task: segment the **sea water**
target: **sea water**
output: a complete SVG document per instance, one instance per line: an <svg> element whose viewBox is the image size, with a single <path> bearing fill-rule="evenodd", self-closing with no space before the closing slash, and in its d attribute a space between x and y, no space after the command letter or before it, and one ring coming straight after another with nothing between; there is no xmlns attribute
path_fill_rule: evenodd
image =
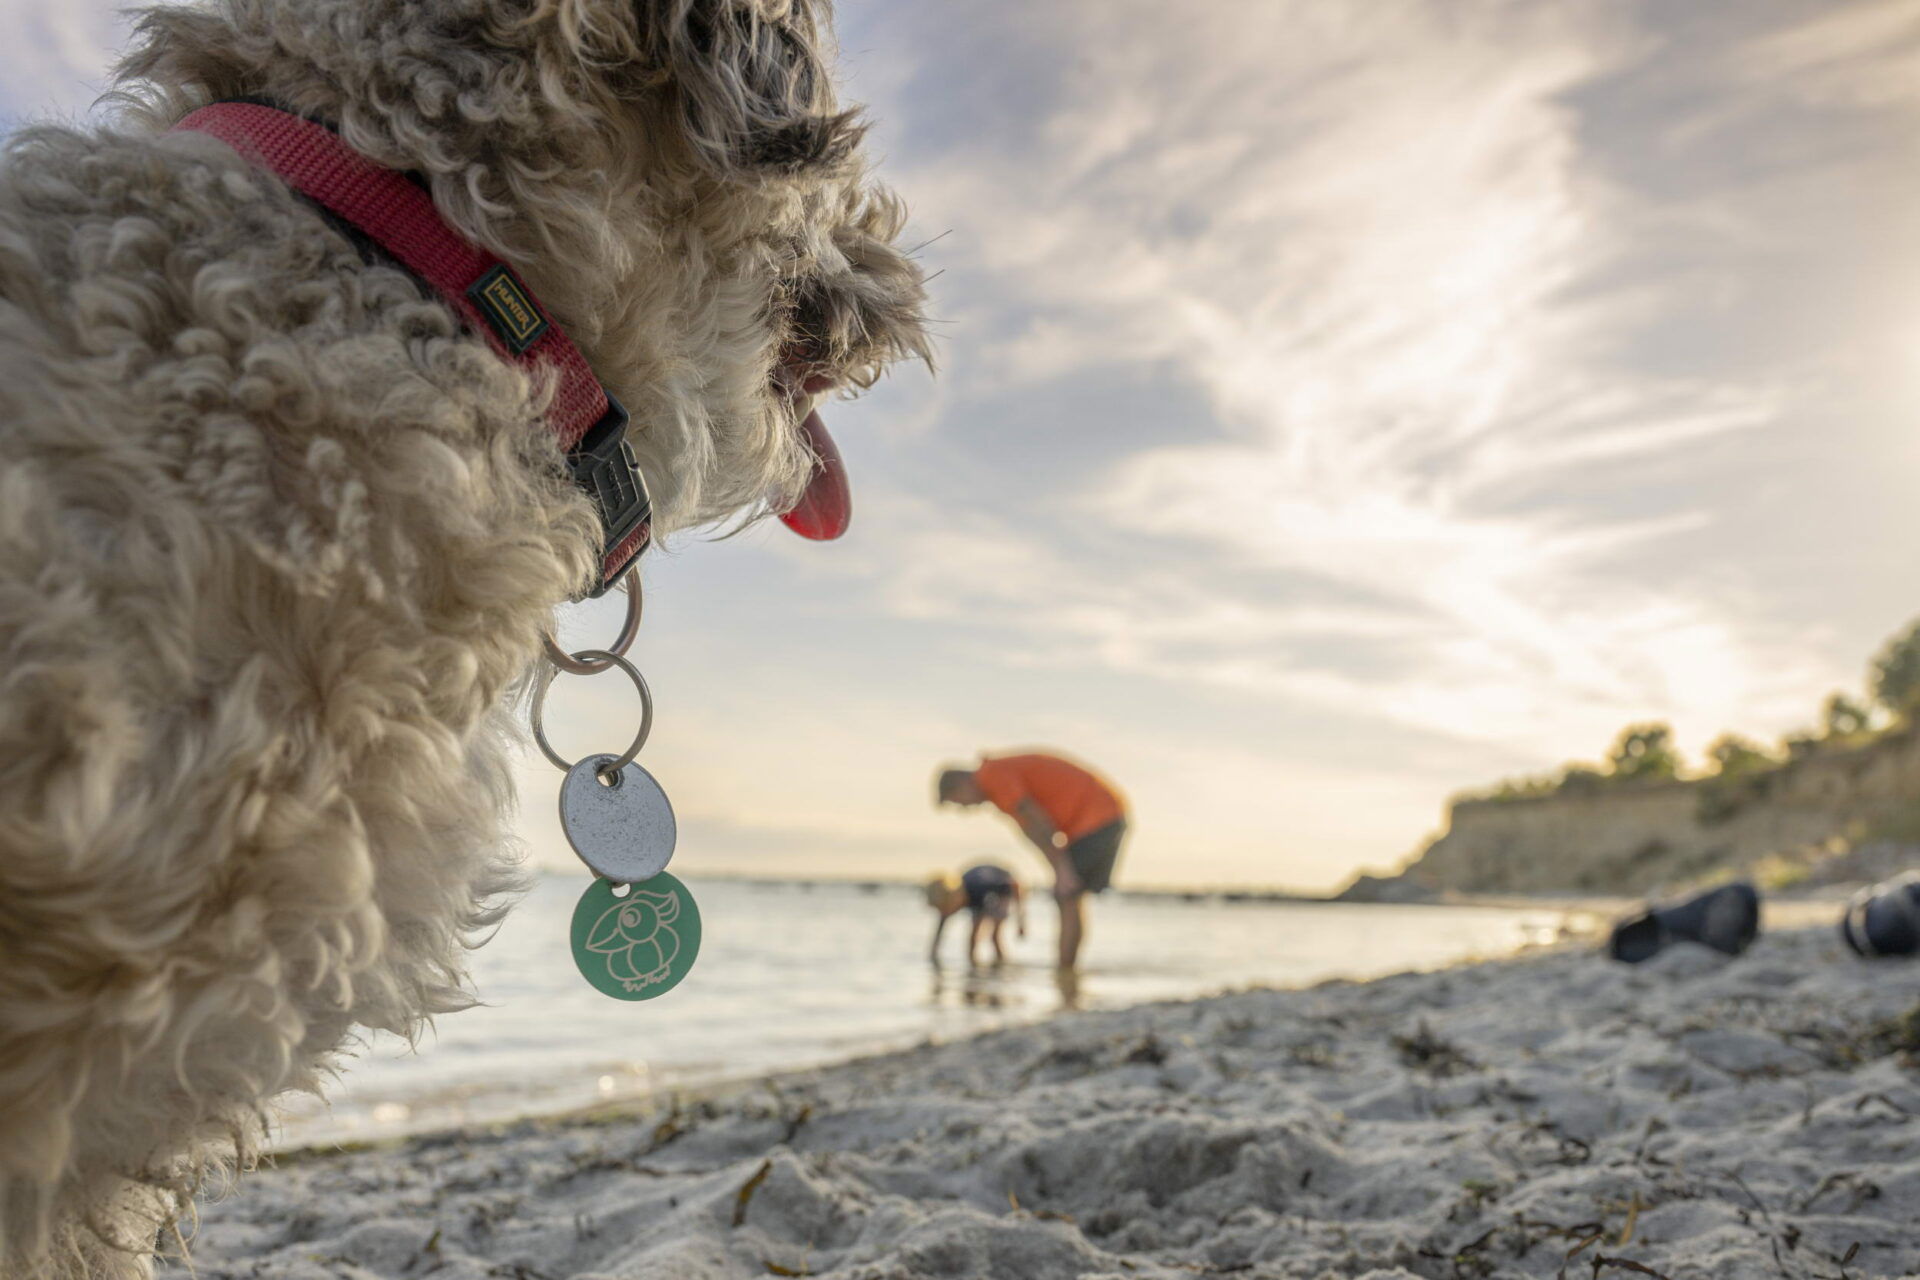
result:
<svg viewBox="0 0 1920 1280"><path fill-rule="evenodd" d="M478 1007L441 1018L415 1047L382 1033L361 1046L323 1104L302 1097L291 1105L275 1144L284 1147L358 1140L557 1111L814 1065L1050 1016L1068 1008L1109 1008L1259 985L1299 986L1337 977L1366 978L1501 954L1558 931L1558 912L1469 907L1357 905L1114 892L1093 900L1077 990L1059 985L1050 962L1056 924L1051 899L1036 895L1025 940L1008 923L1009 963L1001 969L969 970L964 959L967 916L950 920L937 969L927 957L934 919L917 886L687 880L702 910L703 940L699 960L683 984L655 1000L629 1003L602 997L577 974L567 942L571 908L588 883L584 874L543 876L471 962Z"/></svg>

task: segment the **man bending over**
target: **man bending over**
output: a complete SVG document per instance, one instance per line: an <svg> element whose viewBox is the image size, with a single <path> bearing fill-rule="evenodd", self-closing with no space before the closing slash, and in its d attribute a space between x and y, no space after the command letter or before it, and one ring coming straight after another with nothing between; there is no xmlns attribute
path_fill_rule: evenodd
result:
<svg viewBox="0 0 1920 1280"><path fill-rule="evenodd" d="M1060 921L1058 963L1062 970L1074 970L1085 933L1084 895L1107 889L1127 830L1126 805L1116 788L1087 768L1055 755L1035 752L983 758L975 768L946 767L937 782L938 802L969 807L990 803L1009 816L1052 868Z"/></svg>

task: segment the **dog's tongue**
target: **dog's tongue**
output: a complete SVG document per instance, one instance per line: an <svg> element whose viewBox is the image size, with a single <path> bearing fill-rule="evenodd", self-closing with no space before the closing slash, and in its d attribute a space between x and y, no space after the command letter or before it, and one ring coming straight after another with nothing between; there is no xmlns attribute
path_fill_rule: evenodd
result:
<svg viewBox="0 0 1920 1280"><path fill-rule="evenodd" d="M850 489L844 463L817 411L811 411L800 426L815 459L813 471L805 491L796 505L781 516L783 522L801 536L814 540L833 540L844 534L850 522L851 512Z"/></svg>

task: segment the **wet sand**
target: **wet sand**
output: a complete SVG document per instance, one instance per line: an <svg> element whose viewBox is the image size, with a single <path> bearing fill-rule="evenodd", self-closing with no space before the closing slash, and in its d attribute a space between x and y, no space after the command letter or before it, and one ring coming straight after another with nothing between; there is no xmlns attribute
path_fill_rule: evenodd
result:
<svg viewBox="0 0 1920 1280"><path fill-rule="evenodd" d="M1912 1276L1920 1259L1920 963L1856 961L1824 928L1767 936L1737 961L1685 946L1632 970L1577 947L1435 973L1075 1015L646 1110L424 1137L368 1150L287 1155L202 1211L193 1260L201 1277L706 1280L784 1275L1049 1280L1056 1277L1575 1277L1653 1275L1679 1280Z"/></svg>

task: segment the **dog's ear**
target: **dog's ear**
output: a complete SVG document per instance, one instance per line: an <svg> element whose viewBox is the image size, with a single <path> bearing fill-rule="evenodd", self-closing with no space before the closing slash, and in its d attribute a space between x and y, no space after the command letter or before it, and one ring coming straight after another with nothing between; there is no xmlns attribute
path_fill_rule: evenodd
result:
<svg viewBox="0 0 1920 1280"><path fill-rule="evenodd" d="M754 177L772 173L796 173L840 164L856 148L863 130L855 112L837 109L828 60L828 0L637 0L643 53L656 68L677 105L680 123L695 154L723 177Z"/></svg>

